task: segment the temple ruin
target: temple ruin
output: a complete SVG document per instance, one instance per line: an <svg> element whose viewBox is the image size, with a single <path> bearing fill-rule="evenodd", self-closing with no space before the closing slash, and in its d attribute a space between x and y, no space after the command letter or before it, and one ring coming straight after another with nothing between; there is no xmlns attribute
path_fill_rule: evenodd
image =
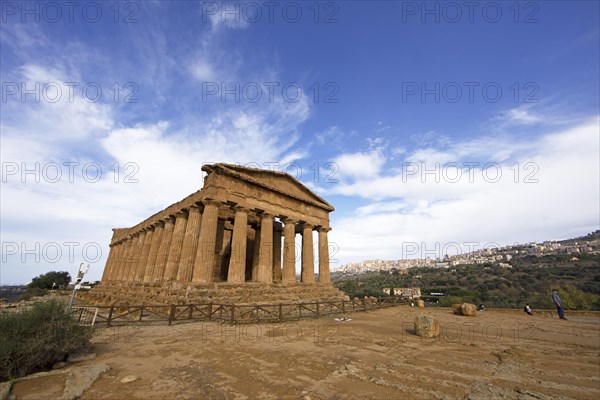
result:
<svg viewBox="0 0 600 400"><path fill-rule="evenodd" d="M115 228L101 284L86 295L87 300L100 304L182 304L208 302L233 303L247 303L328 300L339 299L344 295L330 283L330 273L328 233L330 229L329 214L334 208L289 174L221 163L202 166L206 174L203 188L130 228ZM296 274L296 259L301 259L301 273L298 280ZM314 250L313 231L318 231L318 250ZM295 240L299 233L302 237L301 249L296 249Z"/></svg>

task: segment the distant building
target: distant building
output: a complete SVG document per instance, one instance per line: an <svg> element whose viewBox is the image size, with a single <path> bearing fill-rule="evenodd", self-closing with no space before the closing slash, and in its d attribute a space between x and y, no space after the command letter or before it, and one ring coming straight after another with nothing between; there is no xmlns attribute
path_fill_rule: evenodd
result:
<svg viewBox="0 0 600 400"><path fill-rule="evenodd" d="M411 299L416 299L421 297L421 289L419 288L394 288L394 294L395 296L399 296ZM390 295L391 289L392 288L386 287L388 288L383 288L383 292L388 295Z"/></svg>

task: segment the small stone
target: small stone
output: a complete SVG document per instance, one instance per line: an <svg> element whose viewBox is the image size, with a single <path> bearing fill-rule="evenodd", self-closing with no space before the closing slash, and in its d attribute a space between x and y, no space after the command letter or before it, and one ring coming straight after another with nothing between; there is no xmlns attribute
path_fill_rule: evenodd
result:
<svg viewBox="0 0 600 400"><path fill-rule="evenodd" d="M166 339L159 339L154 342L156 344L169 344L176 343L177 341L177 339L172 339L168 338Z"/></svg>
<svg viewBox="0 0 600 400"><path fill-rule="evenodd" d="M128 375L121 379L120 383L128 383L136 381L138 378L137 376L133 375Z"/></svg>
<svg viewBox="0 0 600 400"><path fill-rule="evenodd" d="M430 338L437 337L440 335L440 325L438 320L432 317L421 314L414 317L414 325L416 332L418 336Z"/></svg>

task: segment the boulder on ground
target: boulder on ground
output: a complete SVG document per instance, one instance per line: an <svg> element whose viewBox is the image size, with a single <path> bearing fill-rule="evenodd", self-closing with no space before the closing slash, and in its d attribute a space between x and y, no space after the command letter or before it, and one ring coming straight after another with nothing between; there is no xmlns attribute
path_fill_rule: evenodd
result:
<svg viewBox="0 0 600 400"><path fill-rule="evenodd" d="M415 316L414 321L414 325L417 335L423 337L429 338L438 337L440 334L440 325L438 320L432 317L421 314Z"/></svg>
<svg viewBox="0 0 600 400"><path fill-rule="evenodd" d="M419 299L417 302L418 307L421 308L425 308L425 304L424 300Z"/></svg>
<svg viewBox="0 0 600 400"><path fill-rule="evenodd" d="M452 304L452 311L453 313L458 315L462 315L462 304Z"/></svg>
<svg viewBox="0 0 600 400"><path fill-rule="evenodd" d="M467 303L463 303L461 306L461 310L463 315L468 316L476 316L477 314L477 307L475 304Z"/></svg>

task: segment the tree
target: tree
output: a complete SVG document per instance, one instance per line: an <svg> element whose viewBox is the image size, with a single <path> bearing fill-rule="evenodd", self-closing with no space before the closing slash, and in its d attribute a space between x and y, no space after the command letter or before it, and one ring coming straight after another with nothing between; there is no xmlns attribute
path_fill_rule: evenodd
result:
<svg viewBox="0 0 600 400"><path fill-rule="evenodd" d="M390 288L390 296L395 296L394 290L393 286L391 287Z"/></svg>
<svg viewBox="0 0 600 400"><path fill-rule="evenodd" d="M31 288L52 289L54 284L59 287L68 285L71 280L71 277L69 273L65 271L60 272L52 271L45 274L40 275L32 279L32 282L27 285L30 289Z"/></svg>

